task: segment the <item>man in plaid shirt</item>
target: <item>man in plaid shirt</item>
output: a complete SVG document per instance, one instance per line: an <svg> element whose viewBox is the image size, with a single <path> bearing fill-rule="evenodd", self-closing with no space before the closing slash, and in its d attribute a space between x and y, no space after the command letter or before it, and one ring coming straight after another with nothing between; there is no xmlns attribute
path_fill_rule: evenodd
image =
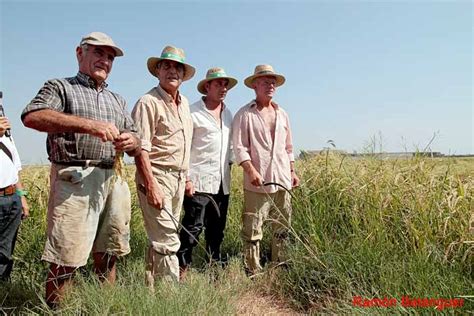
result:
<svg viewBox="0 0 474 316"><path fill-rule="evenodd" d="M108 90L106 82L115 57L123 56L123 52L108 35L98 32L93 32L83 37L76 51L80 71L75 77L47 81L32 101L27 105L22 114L22 120L25 126L48 133L47 148L49 159L52 163L50 179L51 187L48 208L48 218L47 239L42 259L50 263L50 267L46 284L46 300L50 306L55 307L63 294L65 286L69 284L75 269L86 264L89 254L93 251L95 271L102 280L114 283L116 270L115 266L116 258L129 253L129 224L131 213L131 204L130 193L127 183L114 173L114 157L122 151L134 157L140 150L140 142L130 115L126 111L126 102L121 96Z"/></svg>

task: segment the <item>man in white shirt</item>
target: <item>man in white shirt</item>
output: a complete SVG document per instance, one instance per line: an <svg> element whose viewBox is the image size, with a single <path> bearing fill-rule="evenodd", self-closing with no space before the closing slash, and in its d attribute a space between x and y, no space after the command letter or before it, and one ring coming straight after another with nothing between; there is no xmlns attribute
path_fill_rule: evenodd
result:
<svg viewBox="0 0 474 316"><path fill-rule="evenodd" d="M189 173L186 180L184 204L185 214L182 221L183 228L180 233L181 245L177 255L179 260L180 270L180 279L183 279L188 268L192 261L192 250L197 245L200 234L205 227L206 249L211 261L221 261L220 246L223 240L226 221L230 187L230 169L232 152L230 143L232 119L232 114L224 103L227 92L237 84L237 79L228 76L222 68L215 67L208 70L206 78L199 82L197 90L205 96L190 106L191 114L193 121L193 133ZM209 195L217 203L218 211L210 198L202 193Z"/></svg>
<svg viewBox="0 0 474 316"><path fill-rule="evenodd" d="M29 208L25 197L26 191L24 191L20 181L18 173L21 169L21 163L15 145L11 136L6 136L7 130L11 127L7 118L3 117L3 109L0 103L0 113L2 113L0 117L0 281L7 281L9 280L13 265L12 255L15 244L17 233L22 219L26 218L29 214Z"/></svg>

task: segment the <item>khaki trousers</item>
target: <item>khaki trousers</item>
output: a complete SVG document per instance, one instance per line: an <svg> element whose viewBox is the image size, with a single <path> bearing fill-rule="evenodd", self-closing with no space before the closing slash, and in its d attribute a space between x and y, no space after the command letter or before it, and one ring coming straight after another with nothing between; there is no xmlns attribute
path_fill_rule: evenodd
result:
<svg viewBox="0 0 474 316"><path fill-rule="evenodd" d="M288 192L281 190L274 193L260 193L244 190L244 199L245 209L242 216L243 226L241 234L243 240L244 264L247 271L253 274L257 273L262 268L260 264L260 242L263 236L263 225L266 220L271 221L272 232L271 255L271 260L275 262L279 262L283 259L281 253L284 241L288 234L291 217L291 197Z"/></svg>
<svg viewBox="0 0 474 316"><path fill-rule="evenodd" d="M143 192L139 192L139 200L144 220L144 225L148 236L149 244L145 259L146 267L145 276L147 286L153 289L155 277L162 277L168 280L179 281L179 265L176 253L180 247L180 243L178 232L179 219L183 201L185 185L185 176L180 172L160 168L152 167L154 178L160 186L164 195L164 206L168 212L154 208L148 204L146 196ZM143 181L137 171L137 185L142 184Z"/></svg>

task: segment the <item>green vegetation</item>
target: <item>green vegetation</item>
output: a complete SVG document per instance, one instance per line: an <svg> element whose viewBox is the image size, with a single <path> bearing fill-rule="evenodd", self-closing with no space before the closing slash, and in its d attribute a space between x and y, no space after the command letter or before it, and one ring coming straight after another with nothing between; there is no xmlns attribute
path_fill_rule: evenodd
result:
<svg viewBox="0 0 474 316"><path fill-rule="evenodd" d="M368 298L395 298L400 302L402 296L426 298L452 298L471 295L470 300L465 298L465 309L474 310L474 281L473 277L474 259L474 236L469 231L469 220L474 211L474 161L467 159L434 159L420 158L396 160L384 160L372 159L348 160L341 156L323 156L301 163L300 171L304 176L304 183L297 193L293 230L302 242L293 242L290 251L292 262L291 269L283 277L282 293L289 293L297 306L304 308L316 306L322 311L333 313L361 313L363 309L355 310L352 304L352 297L357 296ZM389 313L406 311L399 303L397 308L384 309ZM428 313L433 313L431 309L424 309Z"/></svg>
<svg viewBox="0 0 474 316"><path fill-rule="evenodd" d="M159 283L154 294L149 293L144 284L144 255L147 242L133 182L134 166L128 166L125 170L133 194L131 254L119 262L117 286L101 286L94 276L90 264L77 273L76 286L69 294L60 311L65 314L202 314L211 315L248 313L253 314L265 313L265 307L249 309L249 305L260 306L262 296L277 301L282 314L290 313L289 306L296 312L342 314L368 313L391 314L406 312L433 314L433 308L405 308L400 303L402 296L429 298L458 298L465 295L462 309L445 309L463 314L474 311L474 236L469 231L469 221L474 209L474 160L446 158L438 159L423 158L384 160L368 158L353 159L330 153L299 161L297 169L302 179L302 186L295 191L292 232L288 241L287 267L267 268L266 272L251 281L243 273L240 256L241 243L239 234L242 203L241 170L234 167L233 192L223 249L230 259L230 264L224 269L215 267L207 268L202 250L196 249L195 267L184 284ZM16 262L11 285L0 285L0 304L4 312L45 314L49 311L42 301L46 265L40 261L45 238L45 212L48 194L48 167L30 167L23 172L23 182L30 190L31 217L22 224L15 253ZM366 298L397 298L398 304L394 307L361 308L353 306L352 301L355 296ZM263 241L264 256L268 256L268 238Z"/></svg>

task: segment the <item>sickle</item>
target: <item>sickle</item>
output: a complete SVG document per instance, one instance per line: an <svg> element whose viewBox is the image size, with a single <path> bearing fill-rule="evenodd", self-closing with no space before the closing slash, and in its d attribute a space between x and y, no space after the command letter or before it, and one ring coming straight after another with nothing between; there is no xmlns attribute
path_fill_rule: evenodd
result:
<svg viewBox="0 0 474 316"><path fill-rule="evenodd" d="M207 198L209 199L211 203L214 207L219 218L221 217L220 210L217 203L216 202L212 197L211 195L206 193L200 192L195 192L194 195L198 196L202 196Z"/></svg>
<svg viewBox="0 0 474 316"><path fill-rule="evenodd" d="M288 192L293 199L296 197L292 194L292 192L291 191L281 184L276 182L265 182L264 181L263 186L268 186L273 185L281 188Z"/></svg>
<svg viewBox="0 0 474 316"><path fill-rule="evenodd" d="M170 216L177 231L180 229L184 230L195 242L196 240L197 245L203 249L208 256L212 256L211 255L205 248L205 247L200 244L198 239L191 233L177 220L175 218L165 207L163 207L159 210L163 210ZM143 184L139 184L137 188L141 192L146 195L146 189L144 185Z"/></svg>
<svg viewBox="0 0 474 316"><path fill-rule="evenodd" d="M199 247L201 247L208 256L212 256L211 255L204 246L200 244L198 239L177 220L170 211L168 211L164 206L160 209L165 211L171 218L175 227L176 227L176 231L179 231L179 228L183 230L196 242ZM214 206L216 208L217 214L220 217L219 207L218 207L216 202L212 197L205 193L201 193L199 194L205 196L211 200L211 202ZM141 192L146 195L146 189L144 185L143 184L139 184L137 188Z"/></svg>

